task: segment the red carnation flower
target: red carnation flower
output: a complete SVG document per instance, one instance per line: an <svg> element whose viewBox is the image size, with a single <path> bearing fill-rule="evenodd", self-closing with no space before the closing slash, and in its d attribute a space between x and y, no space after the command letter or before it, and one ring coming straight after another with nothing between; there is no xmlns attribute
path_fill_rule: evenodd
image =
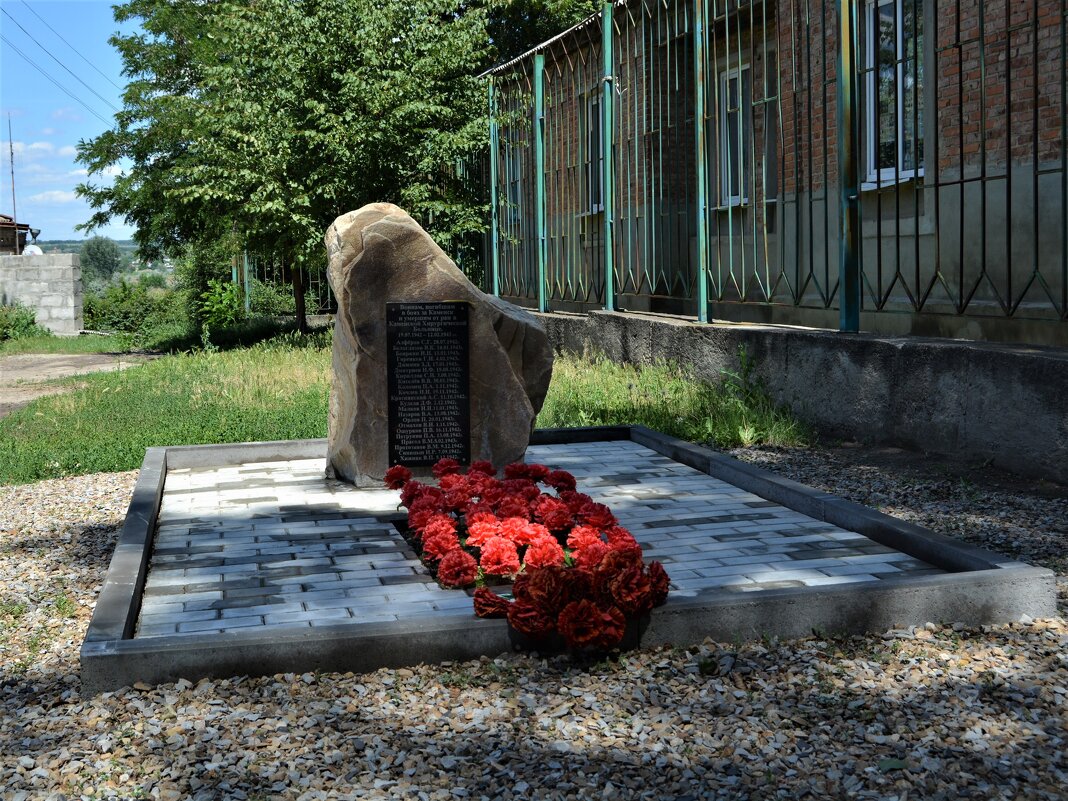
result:
<svg viewBox="0 0 1068 801"><path fill-rule="evenodd" d="M497 470L489 460L479 460L472 463L469 468L468 474L473 473L480 473L489 476L494 476Z"/></svg>
<svg viewBox="0 0 1068 801"><path fill-rule="evenodd" d="M669 590L669 578L662 564L658 561L653 561L648 566L648 570L651 587L651 598L653 606L658 606L662 604L666 601Z"/></svg>
<svg viewBox="0 0 1068 801"><path fill-rule="evenodd" d="M433 515L427 522L421 531L424 541L438 536L446 535L453 535L456 531L456 523L455 519L448 515L439 513Z"/></svg>
<svg viewBox="0 0 1068 801"><path fill-rule="evenodd" d="M543 523L552 531L561 531L567 529L572 523L572 513L564 502L549 496L542 496L534 506L535 517Z"/></svg>
<svg viewBox="0 0 1068 801"><path fill-rule="evenodd" d="M470 547L482 547L486 542L492 538L501 536L500 524L494 518L492 521L486 520L468 524L468 535L465 544Z"/></svg>
<svg viewBox="0 0 1068 801"><path fill-rule="evenodd" d="M514 575L519 571L520 562L515 544L503 537L491 537L481 547L481 567L485 573L500 576L509 576Z"/></svg>
<svg viewBox="0 0 1068 801"><path fill-rule="evenodd" d="M550 536L538 538L530 544L524 555L524 563L528 569L533 568L543 568L553 566L562 566L566 557L563 549L555 538Z"/></svg>
<svg viewBox="0 0 1068 801"><path fill-rule="evenodd" d="M530 514L530 509L528 503L522 498L514 495L510 495L503 498L496 506L496 511L499 518L510 518L515 517L529 520Z"/></svg>
<svg viewBox="0 0 1068 801"><path fill-rule="evenodd" d="M410 469L401 465L395 465L387 470L384 478L386 485L389 489L399 489L403 488L405 484L411 480L413 475Z"/></svg>
<svg viewBox="0 0 1068 801"><path fill-rule="evenodd" d="M460 487L466 486L467 482L466 477L457 473L450 473L442 476L439 481L439 487L446 493Z"/></svg>
<svg viewBox="0 0 1068 801"><path fill-rule="evenodd" d="M480 488L479 497L482 502L492 505L498 504L507 494L503 487L501 482L495 479L488 479L480 483Z"/></svg>
<svg viewBox="0 0 1068 801"><path fill-rule="evenodd" d="M409 512L408 519L409 528L421 533L431 520L438 516L443 514L443 510L435 503L431 503L425 505L415 504Z"/></svg>
<svg viewBox="0 0 1068 801"><path fill-rule="evenodd" d="M458 512L464 508L471 500L471 495L466 486L455 489L446 493L444 500L444 507L450 510Z"/></svg>
<svg viewBox="0 0 1068 801"><path fill-rule="evenodd" d="M529 573L520 573L514 577L512 587L512 597L517 600L528 598L526 590L529 582Z"/></svg>
<svg viewBox="0 0 1068 801"><path fill-rule="evenodd" d="M600 563L604 556L610 552L609 546L599 540L597 540L576 551L573 551L571 555L576 565L583 568L592 569L597 567Z"/></svg>
<svg viewBox="0 0 1068 801"><path fill-rule="evenodd" d="M401 491L400 500L402 505L409 508L417 499L421 497L423 492L426 488L426 484L413 480L405 484Z"/></svg>
<svg viewBox="0 0 1068 801"><path fill-rule="evenodd" d="M594 528L587 526L576 526L569 534L567 540L567 547L573 550L580 550L594 543L602 543L601 532Z"/></svg>
<svg viewBox="0 0 1068 801"><path fill-rule="evenodd" d="M556 490L558 493L568 491L575 491L577 484L575 477L569 472L562 470L553 470L545 478L544 483Z"/></svg>
<svg viewBox="0 0 1068 801"><path fill-rule="evenodd" d="M510 602L485 587L480 587L474 591L473 603L476 616L483 618L497 618L506 616L509 608Z"/></svg>
<svg viewBox="0 0 1068 801"><path fill-rule="evenodd" d="M635 550L640 556L642 552L641 547L631 533L626 529L618 525L610 528L605 532L606 538L610 547L615 550Z"/></svg>
<svg viewBox="0 0 1068 801"><path fill-rule="evenodd" d="M618 521L608 506L601 504L591 502L583 505L579 512L579 515L587 525L600 529L607 529L616 525Z"/></svg>
<svg viewBox="0 0 1068 801"><path fill-rule="evenodd" d="M458 473L461 466L455 459L449 458L441 458L432 468L432 472L434 476L440 479L447 475Z"/></svg>
<svg viewBox="0 0 1068 801"><path fill-rule="evenodd" d="M432 561L440 559L452 550L460 547L459 538L454 534L441 534L432 538L424 538L423 545L423 555L427 560Z"/></svg>
<svg viewBox="0 0 1068 801"><path fill-rule="evenodd" d="M500 535L511 541L518 546L529 544L531 538L526 530L530 524L528 520L518 517L509 517L502 521L500 527Z"/></svg>
<svg viewBox="0 0 1068 801"><path fill-rule="evenodd" d="M628 569L616 574L609 579L607 586L609 592L616 605L627 615L641 614L650 610L653 604L652 600L651 583L648 577L640 567L633 566Z"/></svg>
<svg viewBox="0 0 1068 801"><path fill-rule="evenodd" d="M644 564L640 553L630 549L610 549L597 568L598 572L613 576L633 568L644 570Z"/></svg>
<svg viewBox="0 0 1068 801"><path fill-rule="evenodd" d="M621 641L625 632L625 617L619 609L613 606L603 609L586 599L568 604L560 613L557 620L557 627L569 646L576 649L587 647L606 649L614 647Z"/></svg>
<svg viewBox="0 0 1068 801"><path fill-rule="evenodd" d="M476 560L468 553L461 548L457 547L443 556L438 568L437 578L443 586L457 588L467 586L474 583L477 576L478 566Z"/></svg>
<svg viewBox="0 0 1068 801"><path fill-rule="evenodd" d="M526 478L536 482L543 482L550 474L550 468L542 464L535 463L531 463L526 465Z"/></svg>
<svg viewBox="0 0 1068 801"><path fill-rule="evenodd" d="M497 519L490 505L482 502L469 502L465 507L463 511L465 521L468 525L478 522L496 522Z"/></svg>
<svg viewBox="0 0 1068 801"><path fill-rule="evenodd" d="M554 628L554 619L537 606L529 601L517 600L510 605L507 612L508 623L516 630L531 637L543 637L551 634Z"/></svg>

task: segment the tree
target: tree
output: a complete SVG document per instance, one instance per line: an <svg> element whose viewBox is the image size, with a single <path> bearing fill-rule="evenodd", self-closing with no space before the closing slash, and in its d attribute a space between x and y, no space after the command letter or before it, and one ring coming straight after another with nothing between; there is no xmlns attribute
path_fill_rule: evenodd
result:
<svg viewBox="0 0 1068 801"><path fill-rule="evenodd" d="M79 146L79 157L93 176L126 159L131 165L109 188L83 184L77 189L95 209L89 229L120 215L138 228L136 238L143 258L177 251L183 243L218 239L232 226L248 248L279 251L297 266L322 249L322 235L337 215L376 200L401 203L448 249L453 241L483 227L484 206L476 190L454 177L456 161L478 152L485 142L485 93L476 75L490 57L486 7L455 0L255 0L248 2L185 0L133 0L117 8L116 19L140 18L145 33L112 39L123 55L125 74L131 78L115 128ZM303 303L303 290L294 279L294 300Z"/></svg>
<svg viewBox="0 0 1068 801"><path fill-rule="evenodd" d="M117 243L109 238L101 236L95 236L85 240L80 251L80 262L84 279L89 280L107 281L122 268L122 253Z"/></svg>
<svg viewBox="0 0 1068 801"><path fill-rule="evenodd" d="M601 10L602 4L599 0L503 0L492 10L488 30L495 49L496 63L503 63L521 55L542 42L564 31Z"/></svg>

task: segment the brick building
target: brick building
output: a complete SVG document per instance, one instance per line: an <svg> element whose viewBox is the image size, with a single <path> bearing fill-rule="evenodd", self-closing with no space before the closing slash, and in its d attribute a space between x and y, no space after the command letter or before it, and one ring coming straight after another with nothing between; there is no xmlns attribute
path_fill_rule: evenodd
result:
<svg viewBox="0 0 1068 801"><path fill-rule="evenodd" d="M555 310L601 308L610 300L616 308L700 315L702 299L708 317L836 327L839 277L839 5L826 3L743 0L630 0L615 5L491 73L491 187L495 222L489 240L487 271L505 297ZM853 151L860 211L861 329L1068 345L1068 65L1068 21L1064 0L855 0L853 7L851 60Z"/></svg>

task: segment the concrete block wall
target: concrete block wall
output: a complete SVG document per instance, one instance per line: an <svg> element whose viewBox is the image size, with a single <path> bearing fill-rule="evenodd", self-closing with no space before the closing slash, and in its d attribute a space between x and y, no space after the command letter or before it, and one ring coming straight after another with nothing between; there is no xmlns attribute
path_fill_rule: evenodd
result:
<svg viewBox="0 0 1068 801"><path fill-rule="evenodd" d="M76 335L83 329L83 290L79 256L75 254L48 254L26 256L0 255L0 302L7 304L17 302L36 310L36 322L57 334Z"/></svg>
<svg viewBox="0 0 1068 801"><path fill-rule="evenodd" d="M755 360L757 376L764 381L774 399L826 434L990 463L1018 474L1068 484L1068 350L917 337L895 337L767 325L706 325L651 315L594 312L587 315L539 314L557 351L601 353L618 362L641 364L670 360L690 367L700 378L719 381L723 370L737 370L739 347Z"/></svg>

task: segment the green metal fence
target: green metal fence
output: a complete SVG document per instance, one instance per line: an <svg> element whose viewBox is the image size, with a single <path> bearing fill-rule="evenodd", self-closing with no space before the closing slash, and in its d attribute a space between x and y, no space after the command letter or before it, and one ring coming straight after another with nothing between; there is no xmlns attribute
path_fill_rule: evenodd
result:
<svg viewBox="0 0 1068 801"><path fill-rule="evenodd" d="M605 5L601 13L488 75L491 143L488 176L491 211L485 256L488 285L505 298L547 310L617 308L720 318L1068 343L1068 0L841 0L631 0Z"/></svg>

